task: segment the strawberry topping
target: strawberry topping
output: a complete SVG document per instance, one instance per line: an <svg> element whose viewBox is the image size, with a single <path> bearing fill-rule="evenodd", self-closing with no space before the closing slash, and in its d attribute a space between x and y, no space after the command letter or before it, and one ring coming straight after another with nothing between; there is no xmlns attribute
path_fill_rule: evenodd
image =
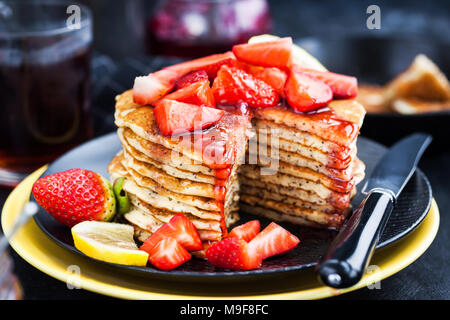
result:
<svg viewBox="0 0 450 320"><path fill-rule="evenodd" d="M203 106L215 108L215 101L208 80L205 81L195 82L189 85L169 94L165 96L163 100L175 100L181 102ZM159 100L153 104L157 105L161 101Z"/></svg>
<svg viewBox="0 0 450 320"><path fill-rule="evenodd" d="M333 93L329 86L323 82L315 78L301 72L291 72L286 83L285 92L286 99L289 105L295 110L301 112L305 112L315 110L327 105L333 99Z"/></svg>
<svg viewBox="0 0 450 320"><path fill-rule="evenodd" d="M279 96L284 97L284 90L287 79L287 73L277 68L264 68L251 72L254 77L263 81L271 86L277 92Z"/></svg>
<svg viewBox="0 0 450 320"><path fill-rule="evenodd" d="M186 250L193 251L201 250L203 247L197 230L191 221L182 214L180 213L172 217L169 222L163 225L144 242L140 249L149 253L150 254L157 243L166 238L172 238L178 241L179 244L183 246Z"/></svg>
<svg viewBox="0 0 450 320"><path fill-rule="evenodd" d="M279 97L275 90L271 86L240 69L234 67L222 66L218 73L216 78L213 84L212 89L216 103L227 105L237 105L241 103L245 103L249 106L255 108L263 108L277 105L279 101Z"/></svg>
<svg viewBox="0 0 450 320"><path fill-rule="evenodd" d="M179 266L192 258L187 250L182 246L173 238L165 238L158 242L149 253L149 257L148 259L152 265L159 269L164 270L170 270L175 268Z"/></svg>
<svg viewBox="0 0 450 320"><path fill-rule="evenodd" d="M237 270L248 270L260 267L262 262L261 257L253 251L248 250L248 244L243 240L235 237L231 237L212 244L206 251L206 257L210 263L216 267Z"/></svg>
<svg viewBox="0 0 450 320"><path fill-rule="evenodd" d="M152 73L147 76L140 77L136 77L133 89L133 94L134 102L141 105L146 105L151 104L165 96L175 85L177 80L190 72L198 70L204 70L208 75L210 79L214 79L219 69L223 65L232 65L235 58L232 52L227 52L222 54L216 54L173 65L162 69L162 70Z"/></svg>
<svg viewBox="0 0 450 320"><path fill-rule="evenodd" d="M176 84L176 88L177 90L188 86L194 83L199 82L207 82L209 78L208 79L208 74L203 70L197 70L199 71L194 71L187 74L178 80L177 80Z"/></svg>
<svg viewBox="0 0 450 320"><path fill-rule="evenodd" d="M256 43L251 43L241 44L233 46L233 52L237 58L242 61L250 64L268 67L287 68L290 62L292 46L292 40L290 37L286 37L272 41Z"/></svg>
<svg viewBox="0 0 450 320"><path fill-rule="evenodd" d="M260 222L257 220L253 220L246 223L236 227L232 229L228 235L226 236L227 238L232 237L236 237L243 240L247 242L251 241L259 232L260 230Z"/></svg>
<svg viewBox="0 0 450 320"><path fill-rule="evenodd" d="M358 90L357 78L355 77L340 74L329 72L325 72L313 70L299 69L295 66L294 70L299 71L305 74L315 78L323 82L328 85L331 89L333 93L333 97L339 99L353 98L357 96Z"/></svg>
<svg viewBox="0 0 450 320"><path fill-rule="evenodd" d="M196 105L180 102L173 100L163 99L154 109L153 111L157 125L163 135L168 136L206 128L211 126L219 121L224 116L224 111L218 109L207 107L201 107Z"/></svg>
<svg viewBox="0 0 450 320"><path fill-rule="evenodd" d="M265 259L272 256L284 253L291 250L296 247L300 242L298 238L277 224L272 221L267 227L248 243L248 250L254 255L260 255L262 259Z"/></svg>

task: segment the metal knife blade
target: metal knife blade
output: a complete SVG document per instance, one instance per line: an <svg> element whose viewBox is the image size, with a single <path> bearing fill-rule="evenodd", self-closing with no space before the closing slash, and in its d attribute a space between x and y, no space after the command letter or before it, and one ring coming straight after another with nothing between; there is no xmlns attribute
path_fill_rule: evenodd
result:
<svg viewBox="0 0 450 320"><path fill-rule="evenodd" d="M362 190L363 193L366 194L374 190L380 190L389 192L395 199L397 198L413 174L417 166L419 160L426 149L431 142L432 138L430 135L422 133L416 133L405 138L394 144L388 152L384 155L375 168Z"/></svg>

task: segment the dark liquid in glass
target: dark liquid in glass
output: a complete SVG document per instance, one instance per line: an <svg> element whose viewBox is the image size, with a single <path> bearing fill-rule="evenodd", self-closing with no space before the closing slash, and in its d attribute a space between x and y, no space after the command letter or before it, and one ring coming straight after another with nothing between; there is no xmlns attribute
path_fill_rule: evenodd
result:
<svg viewBox="0 0 450 320"><path fill-rule="evenodd" d="M0 57L0 114L2 118L0 128L0 169L14 173L28 173L48 162L92 136L92 129L89 111L90 59L91 52L90 48L85 47L58 61L42 63L22 61L18 64L10 63Z"/></svg>

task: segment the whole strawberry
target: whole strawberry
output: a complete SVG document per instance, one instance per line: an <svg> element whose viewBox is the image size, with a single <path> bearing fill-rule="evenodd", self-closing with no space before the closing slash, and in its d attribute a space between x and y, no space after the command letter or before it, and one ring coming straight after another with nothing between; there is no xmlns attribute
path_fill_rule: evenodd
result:
<svg viewBox="0 0 450 320"><path fill-rule="evenodd" d="M110 184L107 180L100 175L92 171L83 169L71 169L69 170L49 175L39 179L33 185L32 192L37 202L50 214L58 221L67 226L71 227L80 222L88 220L105 221L111 220L116 211L116 199Z"/></svg>

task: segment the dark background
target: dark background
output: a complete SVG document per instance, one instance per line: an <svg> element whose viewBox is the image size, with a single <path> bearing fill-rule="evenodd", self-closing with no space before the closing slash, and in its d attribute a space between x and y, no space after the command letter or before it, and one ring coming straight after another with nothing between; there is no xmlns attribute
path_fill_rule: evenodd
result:
<svg viewBox="0 0 450 320"><path fill-rule="evenodd" d="M375 35L397 34L449 43L450 39L450 1L315 1L273 0L269 2L274 22L274 33L281 36L291 36L295 39L306 37L329 36L338 38L344 35L362 34ZM143 74L158 66L162 60L146 58L147 65L136 65L140 60L133 59L146 56L142 39L145 35L145 21L151 13L156 1L132 0L86 0L81 2L89 6L94 11L94 46L95 52L94 65L93 110L96 135L100 135L114 130L113 121L114 95L128 88L137 72ZM381 289L377 290L362 289L332 299L450 299L449 255L450 205L450 149L448 145L439 152L426 155L419 165L431 181L434 196L440 209L441 221L439 232L431 247L413 264L389 278L381 281ZM82 290L67 290L66 284L54 279L39 271L20 258L12 249L11 254L15 263L15 270L22 284L26 299L100 299L106 297ZM365 23L367 5L375 4L381 7L381 30L368 30ZM9 190L0 190L0 209L8 196Z"/></svg>

